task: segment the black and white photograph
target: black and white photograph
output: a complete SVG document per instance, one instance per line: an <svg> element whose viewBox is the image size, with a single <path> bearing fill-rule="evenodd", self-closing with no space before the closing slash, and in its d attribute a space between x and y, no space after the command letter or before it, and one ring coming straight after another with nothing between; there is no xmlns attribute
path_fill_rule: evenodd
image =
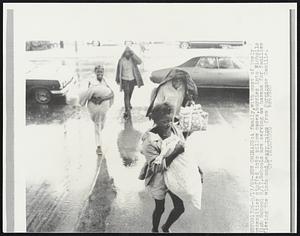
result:
<svg viewBox="0 0 300 236"><path fill-rule="evenodd" d="M277 113L272 110L277 97L284 113L288 107L284 96L276 96L277 89L268 85L275 80L290 81L273 72L282 66L282 73L289 73L289 64L277 64L289 55L271 49L281 47L276 42L285 42L284 51L289 49L288 31L273 41L279 29L288 29L288 9L297 5L275 6L270 11L265 4L246 7L241 4L159 4L131 3L127 4L91 3L40 3L36 4L7 4L7 28L13 14L14 34L14 83L19 88L14 90L15 112L15 153L15 180L23 190L13 192L23 199L14 206L15 216L18 209L23 209L14 224L17 232L40 233L58 232L73 233L238 233L289 232L291 223L290 203L290 165L287 159L276 159L277 131L271 129ZM281 151L288 153L288 140L284 139ZM268 211L280 200L285 201L280 208ZM272 25L272 18L277 12L279 26ZM289 88L287 83L281 87L283 94ZM290 119L282 114L282 122ZM262 140L263 144L255 141Z"/></svg>

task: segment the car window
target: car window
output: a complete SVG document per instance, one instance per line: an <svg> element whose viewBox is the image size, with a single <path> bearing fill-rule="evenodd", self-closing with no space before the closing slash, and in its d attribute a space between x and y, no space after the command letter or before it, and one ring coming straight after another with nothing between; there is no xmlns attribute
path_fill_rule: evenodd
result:
<svg viewBox="0 0 300 236"><path fill-rule="evenodd" d="M218 68L217 61L215 57L200 57L198 64L198 67L209 69L216 69Z"/></svg>
<svg viewBox="0 0 300 236"><path fill-rule="evenodd" d="M195 67L199 59L199 57L196 57L191 59L179 66L177 67Z"/></svg>
<svg viewBox="0 0 300 236"><path fill-rule="evenodd" d="M222 69L239 69L240 67L229 57L220 57L218 58L219 62L219 68Z"/></svg>

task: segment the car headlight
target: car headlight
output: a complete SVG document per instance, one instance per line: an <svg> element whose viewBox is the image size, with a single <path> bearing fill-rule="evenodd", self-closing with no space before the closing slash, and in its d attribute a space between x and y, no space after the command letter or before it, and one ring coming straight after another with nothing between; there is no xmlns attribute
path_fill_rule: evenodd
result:
<svg viewBox="0 0 300 236"><path fill-rule="evenodd" d="M59 84L61 84L61 89L65 87L66 83L67 82L63 81Z"/></svg>

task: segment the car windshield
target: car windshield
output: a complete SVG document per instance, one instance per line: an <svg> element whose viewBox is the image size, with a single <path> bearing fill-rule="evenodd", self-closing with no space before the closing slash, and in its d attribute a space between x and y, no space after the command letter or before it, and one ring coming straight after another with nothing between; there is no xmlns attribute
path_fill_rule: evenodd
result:
<svg viewBox="0 0 300 236"><path fill-rule="evenodd" d="M195 67L199 59L199 57L196 57L191 59L179 66L177 67Z"/></svg>

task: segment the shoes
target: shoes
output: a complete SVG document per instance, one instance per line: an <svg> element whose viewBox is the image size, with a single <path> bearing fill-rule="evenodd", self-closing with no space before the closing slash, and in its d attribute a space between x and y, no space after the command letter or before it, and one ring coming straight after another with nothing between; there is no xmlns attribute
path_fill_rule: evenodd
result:
<svg viewBox="0 0 300 236"><path fill-rule="evenodd" d="M161 228L163 233L171 233L170 229L165 229L164 225L162 225Z"/></svg>
<svg viewBox="0 0 300 236"><path fill-rule="evenodd" d="M102 151L101 146L98 146L96 150L96 154L98 155L102 155L103 154Z"/></svg>
<svg viewBox="0 0 300 236"><path fill-rule="evenodd" d="M129 116L128 112L124 112L123 117L126 121L129 117Z"/></svg>

